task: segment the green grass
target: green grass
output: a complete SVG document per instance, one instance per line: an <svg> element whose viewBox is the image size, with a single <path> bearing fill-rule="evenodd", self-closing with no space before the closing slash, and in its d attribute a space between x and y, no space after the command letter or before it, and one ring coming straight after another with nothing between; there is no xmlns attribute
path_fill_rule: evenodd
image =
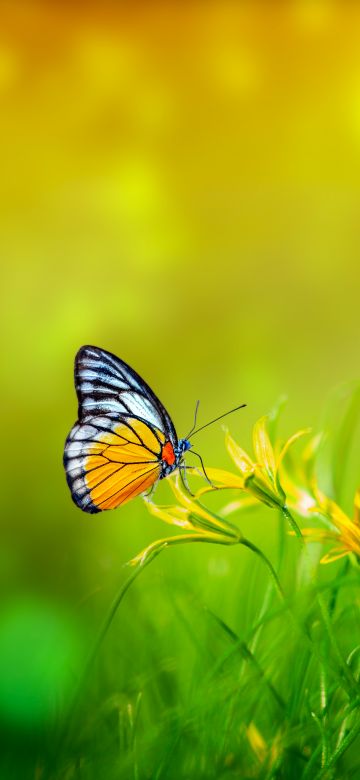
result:
<svg viewBox="0 0 360 780"><path fill-rule="evenodd" d="M66 707L58 700L53 715L41 729L21 733L3 730L1 777L41 780L186 780L193 778L280 780L347 780L360 777L360 616L359 612L360 570L355 556L322 567L318 562L325 549L316 544L305 547L302 539L288 534L289 526L281 511L260 505L232 516L255 548L238 545L229 547L190 544L162 550L126 590L127 576L135 578L136 570L121 570L118 602L107 620L105 613L91 623L87 664L72 674L73 703ZM320 471L340 498L352 494L358 463L354 441L359 407L357 390L343 407L343 415L319 460ZM278 588L266 561L256 552L256 545L272 563L282 587ZM214 497L219 508L224 500L220 493Z"/></svg>
<svg viewBox="0 0 360 780"><path fill-rule="evenodd" d="M103 647L72 725L72 737L56 758L56 767L47 776L58 778L163 778L214 777L301 778L357 776L360 720L356 711L360 696L358 679L360 626L357 599L359 581L357 571L344 571L344 564L333 580L318 586L303 584L300 591L295 588L296 576L287 588L286 601L282 603L265 580L260 566L248 560L244 574L249 586L235 589L238 618L228 622L196 593L196 582L190 587L168 582L164 596L167 609L161 627L144 603L136 619L136 637L131 637L133 626L122 624L121 615L112 627L113 635ZM257 754L252 747L248 732L254 725L264 741ZM328 613L329 634L316 598L320 592ZM128 660L128 675L117 676L117 662ZM130 649L138 646L140 634L144 643L136 659ZM284 566L293 566L296 562L290 554L284 561ZM149 587L145 576L137 587Z"/></svg>

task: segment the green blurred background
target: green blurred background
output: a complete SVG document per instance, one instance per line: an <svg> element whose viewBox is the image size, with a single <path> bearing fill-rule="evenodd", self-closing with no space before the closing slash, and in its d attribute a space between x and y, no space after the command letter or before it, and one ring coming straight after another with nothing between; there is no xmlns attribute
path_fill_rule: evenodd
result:
<svg viewBox="0 0 360 780"><path fill-rule="evenodd" d="M140 498L120 510L89 518L72 504L62 468L63 442L77 414L72 361L80 344L94 344L115 352L145 377L170 411L180 436L191 427L195 402L199 397L201 423L246 400L248 407L229 422L233 435L247 447L252 424L284 393L290 398L285 417L287 431L317 422L332 387L358 377L359 312L360 8L354 2L122 3L2 2L0 32L0 176L2 285L2 406L3 410L1 567L3 602L0 625L0 713L3 724L15 735L42 728L66 701L88 647L113 596L126 574L123 564L149 542L165 534L160 522L149 516ZM232 596L248 569L248 553L193 547L176 548L152 565L129 597L105 646L97 700L114 689L129 697L153 683L160 709L181 692L193 660L171 598L174 582L230 619L241 620L240 601ZM227 464L220 424L198 436L197 446L209 466ZM271 552L272 529L262 512L243 521L248 533ZM167 486L160 485L156 499L165 499ZM171 675L178 688L167 685Z"/></svg>

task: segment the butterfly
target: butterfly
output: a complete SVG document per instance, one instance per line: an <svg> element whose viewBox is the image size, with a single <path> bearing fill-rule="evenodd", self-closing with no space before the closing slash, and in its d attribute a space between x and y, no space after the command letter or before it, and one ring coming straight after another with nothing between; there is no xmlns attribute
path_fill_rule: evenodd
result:
<svg viewBox="0 0 360 780"><path fill-rule="evenodd" d="M74 501L84 512L93 513L115 508L153 487L157 481L169 475L180 465L183 455L191 446L188 438L178 439L172 420L162 404L148 385L131 367L111 353L93 346L83 346L75 357L75 385L79 404L78 421L73 427L65 443L64 462L67 480Z"/></svg>
<svg viewBox="0 0 360 780"><path fill-rule="evenodd" d="M78 400L78 419L67 437L64 452L64 465L68 484L75 504L87 513L94 513L118 507L136 496L152 489L158 481L166 477L177 469L184 469L184 455L192 446L188 438L206 426L194 430L196 423L196 412L194 425L187 437L178 439L171 417L155 394L142 378L126 363L111 353L93 346L82 346L75 357L75 384ZM201 456L193 451L199 457L203 467Z"/></svg>

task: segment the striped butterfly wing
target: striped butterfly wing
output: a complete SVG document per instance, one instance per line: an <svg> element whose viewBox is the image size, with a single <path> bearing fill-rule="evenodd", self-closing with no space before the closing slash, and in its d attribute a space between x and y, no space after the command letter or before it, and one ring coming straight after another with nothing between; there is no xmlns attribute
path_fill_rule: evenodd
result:
<svg viewBox="0 0 360 780"><path fill-rule="evenodd" d="M159 400L145 382L125 363L106 351L93 347L82 347L75 358L75 383L79 404L78 421L71 430L65 444L64 461L67 479L74 502L86 512L92 513L114 508L152 487L161 474L161 454L164 443L169 440L175 447L177 440L176 432L169 416Z"/></svg>
<svg viewBox="0 0 360 780"><path fill-rule="evenodd" d="M124 418L120 421L106 417L96 416L75 424L69 435L65 445L64 462L68 483L75 503L86 512L94 513L107 509L113 509L148 489L157 481L161 472L161 449L165 439L163 433L151 428L144 422L135 418Z"/></svg>

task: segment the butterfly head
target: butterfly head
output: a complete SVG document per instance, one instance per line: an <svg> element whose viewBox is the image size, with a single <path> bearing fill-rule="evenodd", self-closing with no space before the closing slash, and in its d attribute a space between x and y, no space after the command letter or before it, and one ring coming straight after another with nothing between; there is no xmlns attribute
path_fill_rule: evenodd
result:
<svg viewBox="0 0 360 780"><path fill-rule="evenodd" d="M190 449L191 445L190 441L187 439L179 439L174 447L170 441L167 441L162 448L161 458L162 462L162 472L161 477L167 476L175 470L179 465L183 458L183 454Z"/></svg>
<svg viewBox="0 0 360 780"><path fill-rule="evenodd" d="M191 448L191 442L186 438L182 438L184 439L180 439L179 438L177 450L178 448L178 453L180 456Z"/></svg>

